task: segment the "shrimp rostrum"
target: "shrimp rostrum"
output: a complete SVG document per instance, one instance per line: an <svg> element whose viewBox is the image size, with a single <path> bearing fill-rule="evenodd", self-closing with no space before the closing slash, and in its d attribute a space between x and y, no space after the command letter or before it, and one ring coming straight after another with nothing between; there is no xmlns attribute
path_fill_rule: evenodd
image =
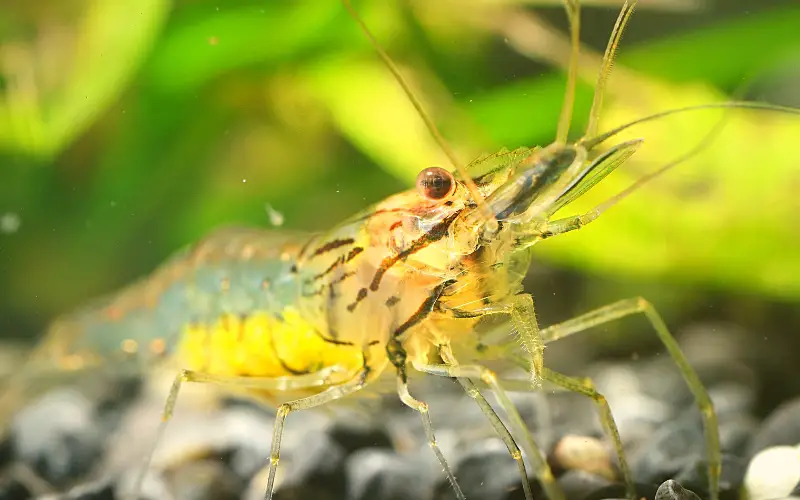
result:
<svg viewBox="0 0 800 500"><path fill-rule="evenodd" d="M346 4L455 166L455 174L438 166L423 169L414 189L389 197L326 233L309 235L253 229L229 229L214 234L166 263L150 277L99 304L57 321L34 357L58 360L64 367L75 368L119 354L131 357L168 358L178 369L164 409L161 433L171 416L182 385L187 382L213 384L277 407L265 497L272 499L285 420L293 412L314 408L363 390L385 375L395 378L399 399L419 413L427 439L458 499L465 499L450 465L437 445L427 403L414 398L407 385L411 371L456 379L470 397L475 400L517 464L526 499L533 500L527 465L550 500L564 497L541 451L504 389L504 381L484 366L458 360L462 352L480 352L492 341L481 333L486 323L503 324L507 334L494 345L518 352L514 360L527 370L530 390L547 383L587 396L596 404L603 427L614 446L629 499L637 496L611 409L589 380L562 375L544 366L544 350L547 343L629 315L643 314L678 367L696 399L704 427L710 498L717 499L721 465L717 421L709 395L655 309L643 298L623 300L543 329L537 323L533 299L521 286L531 262L531 248L539 241L581 228L638 187L641 182L585 214L558 218L557 213L606 177L633 154L642 140L632 140L601 149L602 143L636 123L702 106L656 114L598 135L596 128L604 87L623 30L636 2L624 4L606 50L585 135L574 143L567 140L573 104L577 60L579 13L577 0L566 1L573 45L566 96L555 142L547 146L498 152L465 166L459 163L393 64L345 0ZM794 109L751 103L729 103L705 107L749 107L797 113ZM501 421L480 390L491 389L507 419ZM649 180L669 168L672 163L644 179Z"/></svg>

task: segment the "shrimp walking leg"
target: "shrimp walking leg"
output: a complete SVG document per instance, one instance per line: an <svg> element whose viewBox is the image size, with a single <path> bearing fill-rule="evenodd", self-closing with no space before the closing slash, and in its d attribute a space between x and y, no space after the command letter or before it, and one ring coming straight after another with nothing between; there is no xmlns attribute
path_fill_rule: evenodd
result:
<svg viewBox="0 0 800 500"><path fill-rule="evenodd" d="M602 424L607 434L611 439L617 455L620 469L626 486L627 497L632 500L636 500L637 497L633 480L624 452L618 429L610 408L605 397L595 389L593 382L588 378L581 379L573 378L545 368L542 374L544 379L566 390L582 394L592 399L598 408Z"/></svg>
<svg viewBox="0 0 800 500"><path fill-rule="evenodd" d="M506 445L512 457L518 462L526 498L531 498L532 494L519 448L511 434L479 391L471 379L478 379L492 389L500 406L507 413L512 428L516 434L523 437L523 446L534 467L534 473L541 484L549 500L564 499L563 491L558 486L541 450L536 444L530 432L506 392L500 384L494 372L480 365L458 365L448 346L440 346L440 355L447 364L432 365L414 364L417 370L439 376L456 378L465 390L478 404Z"/></svg>
<svg viewBox="0 0 800 500"><path fill-rule="evenodd" d="M137 476L131 491L131 498L137 498L156 449L169 421L172 417L179 392L184 382L190 382L205 383L232 387L279 391L303 389L323 386L334 382L332 378L334 374L343 372L339 367L330 367L313 373L288 377L263 378L255 377L243 377L215 375L183 369L176 375L169 392L162 414L162 418L151 450Z"/></svg>
<svg viewBox="0 0 800 500"><path fill-rule="evenodd" d="M580 229L581 228L597 219L608 207L604 203L583 214L555 220L547 224L548 237Z"/></svg>
<svg viewBox="0 0 800 500"><path fill-rule="evenodd" d="M545 344L614 320L635 314L644 314L654 329L659 339L664 345L677 366L694 397L702 418L708 465L709 497L713 500L717 500L721 470L721 457L717 417L711 400L699 377L688 361L660 315L648 301L640 297L619 301L541 330L541 335Z"/></svg>
<svg viewBox="0 0 800 500"><path fill-rule="evenodd" d="M510 307L510 314L515 329L525 349L531 357L531 379L534 385L540 385L540 375L544 365L543 357L544 349L544 344L536 318L534 308L533 299L530 294L520 294L513 297Z"/></svg>
<svg viewBox="0 0 800 500"><path fill-rule="evenodd" d="M465 500L466 498L456 480L455 476L446 460L437 443L429 413L427 404L414 398L410 395L405 377L398 373L398 384L397 388L398 394L402 402L411 408L420 413L424 429L429 445L434 452L444 471L450 484L453 489L458 500Z"/></svg>
<svg viewBox="0 0 800 500"><path fill-rule="evenodd" d="M290 412L309 409L323 405L348 395L361 389L366 385L366 380L369 370L366 366L358 372L349 380L339 385L333 386L318 394L281 404L277 409L273 432L270 455L268 475L268 481L264 496L265 500L271 500L273 496L275 479L280 456L280 447L286 418Z"/></svg>

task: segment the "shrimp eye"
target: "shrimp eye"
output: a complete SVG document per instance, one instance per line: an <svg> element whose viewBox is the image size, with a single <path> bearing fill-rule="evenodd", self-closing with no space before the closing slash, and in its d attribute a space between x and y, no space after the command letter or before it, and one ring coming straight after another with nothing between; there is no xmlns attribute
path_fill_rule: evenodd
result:
<svg viewBox="0 0 800 500"><path fill-rule="evenodd" d="M452 174L448 171L439 167L430 167L421 171L417 178L416 183L417 188L421 195L431 200L440 200L445 198L452 194L455 189L455 181Z"/></svg>

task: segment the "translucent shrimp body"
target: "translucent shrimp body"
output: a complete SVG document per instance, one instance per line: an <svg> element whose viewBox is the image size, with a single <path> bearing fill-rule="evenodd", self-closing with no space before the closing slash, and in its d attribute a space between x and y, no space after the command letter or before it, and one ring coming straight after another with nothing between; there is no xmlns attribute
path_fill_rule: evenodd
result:
<svg viewBox="0 0 800 500"><path fill-rule="evenodd" d="M504 389L504 381L482 365L460 363L462 353L479 355L494 347L528 371L531 389L545 381L591 398L597 408L604 428L615 448L628 499L638 498L610 407L590 380L566 376L544 367L545 344L631 314L644 314L690 387L703 419L708 462L709 498L717 499L721 463L716 416L706 390L653 306L641 298L626 299L540 330L531 296L522 292L522 281L531 263L530 247L544 239L581 228L640 186L678 163L667 165L586 214L558 219L555 214L601 181L634 153L642 140L624 141L599 152L599 145L629 126L685 109L653 115L599 135L595 132L604 86L625 25L636 2L624 3L608 44L585 137L573 143L567 142L575 86L580 18L578 1L566 0L573 44L565 102L555 142L546 147L499 152L465 166L459 163L386 54L376 47L453 163L457 177L441 169L425 169L418 188L392 196L329 231L313 235L247 228L221 230L172 258L149 277L111 297L55 322L32 358L33 365L55 365L71 370L128 360L140 368L161 360L179 367L164 409L161 433L170 419L183 382L214 384L277 407L265 497L273 496L285 420L291 412L314 408L370 387L383 373L395 376L399 398L419 414L429 443L459 500L466 498L437 443L426 403L411 396L407 383L409 370L456 379L485 415L517 464L526 500L533 500L527 465L550 500L564 497L541 451ZM507 418L508 428L483 396L478 384L490 388ZM25 380L21 375L11 385L4 398L26 396ZM792 109L749 103L731 103L717 107L750 107L798 113ZM10 408L9 399L3 399L0 410ZM499 326L504 335L493 335Z"/></svg>

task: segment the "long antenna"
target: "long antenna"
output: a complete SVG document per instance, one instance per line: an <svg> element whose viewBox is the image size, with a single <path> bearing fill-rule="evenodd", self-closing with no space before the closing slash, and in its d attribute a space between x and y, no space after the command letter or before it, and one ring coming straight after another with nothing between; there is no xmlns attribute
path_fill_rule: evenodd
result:
<svg viewBox="0 0 800 500"><path fill-rule="evenodd" d="M398 82L436 141L463 179L472 197L484 213L487 221L493 220L494 216L464 165L458 160L455 154L417 98L395 64L370 31L366 25L352 6L349 0L341 0L349 13L357 23L385 64Z"/></svg>
<svg viewBox="0 0 800 500"><path fill-rule="evenodd" d="M591 137L596 133L599 115L601 109L607 83L622 35L630 17L638 1L634 0L631 2L626 1L621 10L614 27L603 57L600 70L595 88L594 96L587 127L584 137Z"/></svg>
<svg viewBox="0 0 800 500"><path fill-rule="evenodd" d="M557 130L556 138L556 142L562 144L566 144L567 139L574 106L580 45L580 6L578 0L565 0L565 8L569 22L570 28L571 48L570 59L568 65L568 74L564 102L562 107Z"/></svg>
<svg viewBox="0 0 800 500"><path fill-rule="evenodd" d="M789 114L800 114L800 108L796 108L759 102L745 101L733 101L727 102L688 106L669 110L657 113L640 118L617 127L594 137L587 137L577 142L582 145L588 150L592 149L603 142L616 135L636 125L651 121L668 116L691 111L714 109L736 108L741 109L746 109L767 110L781 112Z"/></svg>
<svg viewBox="0 0 800 500"><path fill-rule="evenodd" d="M705 136L694 148L668 163L640 177L629 186L601 203L590 212L581 217L584 224L593 221L606 211L616 205L646 184L659 177L676 166L692 158L710 146L711 144L722 131L727 122L726 120L727 116L723 116L720 120ZM726 111L730 111L729 107Z"/></svg>
<svg viewBox="0 0 800 500"><path fill-rule="evenodd" d="M649 182L689 159L708 147L726 124L725 115L715 126L693 149L676 159L641 177L629 186L603 202L592 210L581 217L581 224L585 225L599 217L602 213L620 202ZM775 111L790 114L800 114L800 108L795 108L756 102L738 101L731 102L690 106L654 114L625 124L584 143L586 148L590 149L611 137L635 125L671 115L691 111L710 109L725 109L729 111L733 109L754 109Z"/></svg>

